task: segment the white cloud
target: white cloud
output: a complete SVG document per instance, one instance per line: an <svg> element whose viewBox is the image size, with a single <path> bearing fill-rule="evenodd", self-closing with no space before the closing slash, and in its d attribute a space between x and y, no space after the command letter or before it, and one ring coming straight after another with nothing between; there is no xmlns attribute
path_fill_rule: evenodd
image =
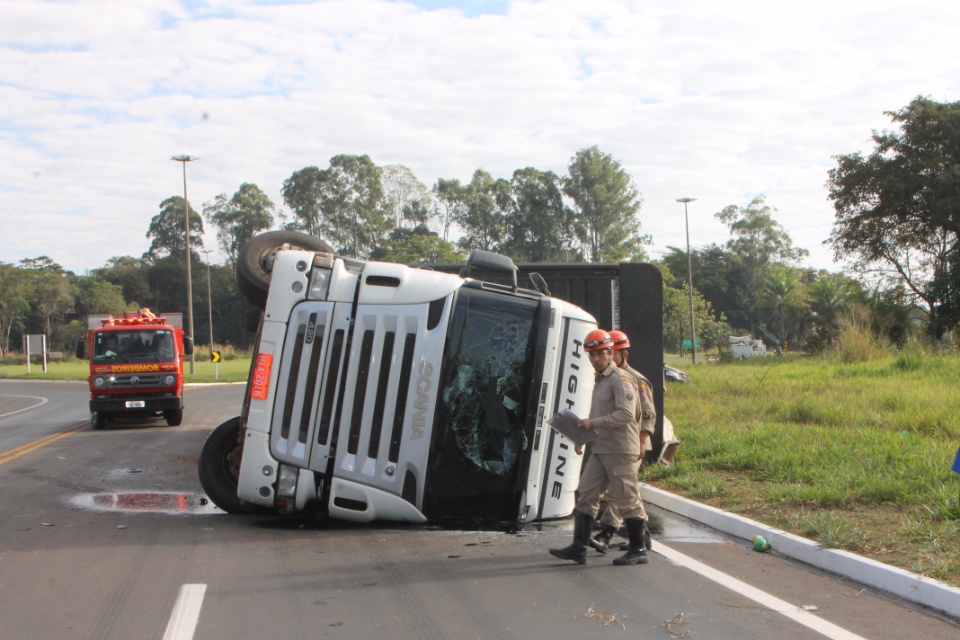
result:
<svg viewBox="0 0 960 640"><path fill-rule="evenodd" d="M0 231L0 261L12 262L45 254L76 272L98 267L115 255L140 255L148 246L145 231L163 199L182 194L181 167L168 157L184 153L202 158L188 166L189 196L195 208L248 182L256 183L279 205L282 181L306 165L325 166L336 153L369 154L377 164L406 164L428 185L442 177L466 180L479 167L501 178L526 165L563 173L576 150L596 144L630 171L644 200L640 219L655 241L654 255L685 242L681 196L697 197L690 207L692 245L724 242L728 236L712 214L730 204L744 205L762 192L797 245L811 250L809 265L837 269L825 247L834 216L824 186L834 155L871 149L870 131L891 124L883 111L900 109L918 94L945 101L960 100L953 27L960 17L960 6L941 2L809 2L794 6L763 2L650 1L393 2L376 0L298 3L137 1L55 2L19 0L5 3L0 32Z"/></svg>

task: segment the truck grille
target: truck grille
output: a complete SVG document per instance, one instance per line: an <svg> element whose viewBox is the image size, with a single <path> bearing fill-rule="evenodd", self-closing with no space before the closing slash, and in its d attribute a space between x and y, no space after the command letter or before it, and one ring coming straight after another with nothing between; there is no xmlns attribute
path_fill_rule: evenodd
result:
<svg viewBox="0 0 960 640"><path fill-rule="evenodd" d="M417 363L425 352L441 354L444 337L438 329L445 306L445 298L429 304L358 307L351 332L349 306L317 302L302 303L293 313L288 330L277 391L271 440L274 455L282 462L326 473L331 452L336 451L335 475L375 485L416 500L416 473L412 479L410 468L422 467L422 461L404 460L403 435L417 390L415 386ZM425 461L428 437L417 443L418 455Z"/></svg>
<svg viewBox="0 0 960 640"><path fill-rule="evenodd" d="M124 374L113 376L110 383L111 387L116 388L156 387L161 385L162 374Z"/></svg>

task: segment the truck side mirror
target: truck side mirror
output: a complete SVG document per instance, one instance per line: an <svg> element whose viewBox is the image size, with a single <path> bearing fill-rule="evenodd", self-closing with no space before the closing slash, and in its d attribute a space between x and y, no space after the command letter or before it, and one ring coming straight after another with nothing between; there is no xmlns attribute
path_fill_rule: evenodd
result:
<svg viewBox="0 0 960 640"><path fill-rule="evenodd" d="M183 343L184 355L189 355L193 354L194 348L194 343L192 337L185 336L183 339Z"/></svg>
<svg viewBox="0 0 960 640"><path fill-rule="evenodd" d="M85 359L85 340L83 339L77 340L75 354L78 359Z"/></svg>

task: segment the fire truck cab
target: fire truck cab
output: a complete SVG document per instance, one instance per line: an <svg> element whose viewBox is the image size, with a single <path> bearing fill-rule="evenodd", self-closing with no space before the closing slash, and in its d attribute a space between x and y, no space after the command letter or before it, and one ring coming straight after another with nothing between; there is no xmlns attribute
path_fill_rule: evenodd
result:
<svg viewBox="0 0 960 640"><path fill-rule="evenodd" d="M91 422L94 429L101 429L111 420L119 418L144 418L162 416L170 427L181 425L183 410L183 358L193 352L192 338L184 336L181 313L156 316L147 308L135 312L125 312L124 316L92 315L88 317L88 335L77 344L77 358L89 358L90 373L89 378Z"/></svg>

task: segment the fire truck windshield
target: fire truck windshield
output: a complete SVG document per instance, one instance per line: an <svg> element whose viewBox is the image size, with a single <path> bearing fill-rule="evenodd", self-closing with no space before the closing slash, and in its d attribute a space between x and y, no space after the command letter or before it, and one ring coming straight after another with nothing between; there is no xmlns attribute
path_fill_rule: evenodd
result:
<svg viewBox="0 0 960 640"><path fill-rule="evenodd" d="M94 342L94 360L98 362L160 362L173 360L175 356L173 334L170 330L142 330L124 330L104 331L96 334Z"/></svg>

